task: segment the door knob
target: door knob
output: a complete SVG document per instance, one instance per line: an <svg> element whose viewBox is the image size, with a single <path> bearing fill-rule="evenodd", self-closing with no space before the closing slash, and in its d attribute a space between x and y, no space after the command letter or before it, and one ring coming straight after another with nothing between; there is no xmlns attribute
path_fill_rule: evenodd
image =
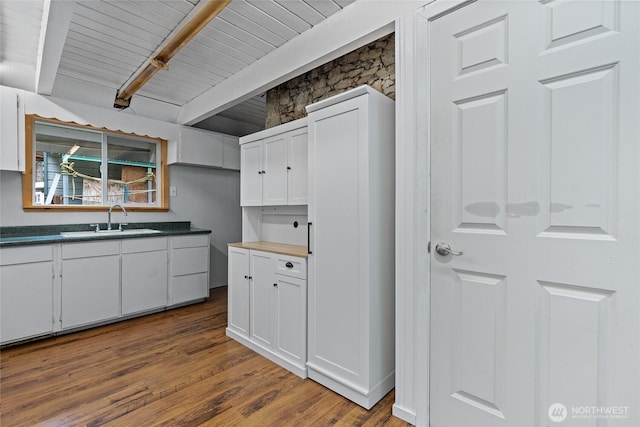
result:
<svg viewBox="0 0 640 427"><path fill-rule="evenodd" d="M445 256L450 254L455 256L459 256L464 255L462 251L457 252L452 250L448 242L438 242L435 247L435 249L436 253L442 256Z"/></svg>

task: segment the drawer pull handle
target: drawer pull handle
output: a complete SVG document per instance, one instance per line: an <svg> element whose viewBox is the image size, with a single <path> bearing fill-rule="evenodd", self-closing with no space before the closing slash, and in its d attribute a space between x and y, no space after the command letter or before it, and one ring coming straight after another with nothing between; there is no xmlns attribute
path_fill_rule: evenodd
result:
<svg viewBox="0 0 640 427"><path fill-rule="evenodd" d="M286 265L287 268L293 268L293 264L291 262L287 262Z"/></svg>

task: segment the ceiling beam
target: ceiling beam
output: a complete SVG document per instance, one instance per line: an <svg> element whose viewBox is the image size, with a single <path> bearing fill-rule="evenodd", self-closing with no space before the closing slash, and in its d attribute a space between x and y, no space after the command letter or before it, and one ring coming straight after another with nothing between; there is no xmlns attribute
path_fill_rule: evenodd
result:
<svg viewBox="0 0 640 427"><path fill-rule="evenodd" d="M45 0L43 4L43 14L39 41L36 61L35 82L35 92L39 94L50 95L52 92L64 47L65 42L72 18L75 1L61 1Z"/></svg>
<svg viewBox="0 0 640 427"><path fill-rule="evenodd" d="M133 78L128 80L118 91L114 103L114 108L127 108L133 95L149 81L158 70L169 70L168 62L194 37L232 1L230 0L209 0L199 3L197 12L186 23L184 21L179 24L180 29L174 35L173 31L162 46L159 52L148 59L148 61L135 73Z"/></svg>
<svg viewBox="0 0 640 427"><path fill-rule="evenodd" d="M179 124L191 125L227 109L231 106L264 92L273 87L343 55L394 31L394 22L397 17L411 12L428 3L430 0L357 0L314 27L306 31L184 105L178 117Z"/></svg>

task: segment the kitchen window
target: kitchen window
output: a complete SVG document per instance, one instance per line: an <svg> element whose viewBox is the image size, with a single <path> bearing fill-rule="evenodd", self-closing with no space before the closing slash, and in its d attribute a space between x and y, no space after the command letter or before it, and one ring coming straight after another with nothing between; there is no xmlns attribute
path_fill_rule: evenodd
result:
<svg viewBox="0 0 640 427"><path fill-rule="evenodd" d="M69 123L39 117L35 115L27 115L25 123L27 170L23 177L23 208L28 209L78 210L103 210L116 203L126 206L127 210L168 210L168 170L166 160L167 149L165 140Z"/></svg>

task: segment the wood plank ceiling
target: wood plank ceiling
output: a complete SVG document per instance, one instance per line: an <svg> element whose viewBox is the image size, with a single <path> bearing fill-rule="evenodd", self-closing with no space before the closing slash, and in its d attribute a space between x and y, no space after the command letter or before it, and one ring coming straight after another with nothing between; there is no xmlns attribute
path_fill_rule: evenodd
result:
<svg viewBox="0 0 640 427"><path fill-rule="evenodd" d="M182 106L241 70L339 11L355 0L234 0L169 62L169 71L158 72L134 97L143 96L178 106ZM159 1L137 0L84 0L76 2L57 71L58 75L113 89L113 95L152 56L177 27L186 22L198 7L199 0L167 0ZM1 59L31 66L35 63L44 1L4 0L0 2L1 46ZM264 122L264 98L256 97L244 108L239 106L226 115L252 122Z"/></svg>

